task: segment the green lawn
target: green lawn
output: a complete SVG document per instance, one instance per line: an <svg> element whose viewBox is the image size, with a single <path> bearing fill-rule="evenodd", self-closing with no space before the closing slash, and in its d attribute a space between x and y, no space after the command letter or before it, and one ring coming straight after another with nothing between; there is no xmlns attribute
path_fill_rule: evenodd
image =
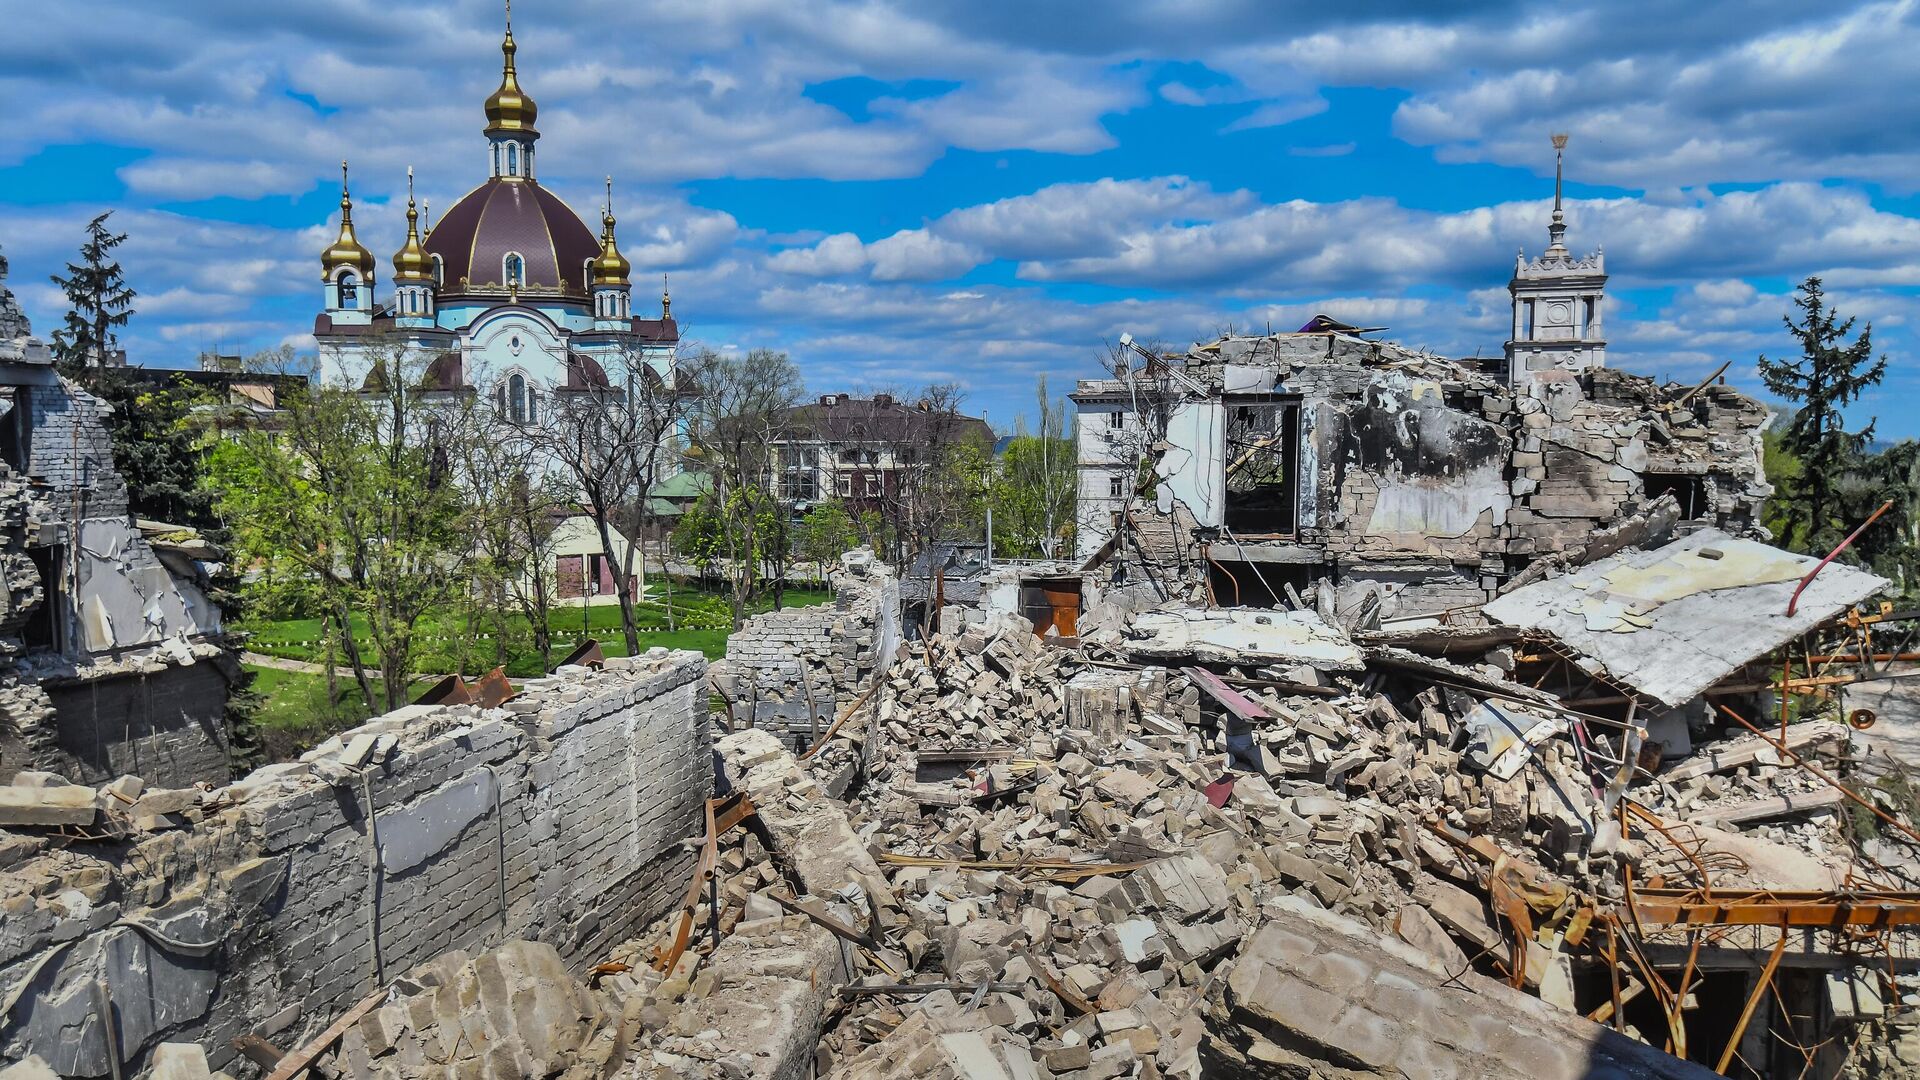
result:
<svg viewBox="0 0 1920 1080"><path fill-rule="evenodd" d="M504 662L510 676L531 677L542 673L541 657L532 649L530 629L518 616L508 621L507 641L500 643L492 626L469 627L458 613L442 613L425 616L415 630L418 645L416 671L438 673L458 670L477 676ZM659 646L697 650L712 658L722 655L730 631L730 613L724 594L677 582L673 599L674 629L668 629L668 605L661 599L644 600L636 611L642 649ZM317 662L321 659L321 619L245 620L234 627L249 634L248 649L266 655ZM595 638L609 655L626 654L618 607L610 604L586 608L558 608L551 617L556 659L585 637ZM832 595L825 590L793 589L785 593L784 606L799 607L828 602ZM364 622L355 617L356 637L368 641ZM755 613L768 609L771 603L761 603Z"/></svg>
<svg viewBox="0 0 1920 1080"><path fill-rule="evenodd" d="M337 703L329 701L323 675L297 673L243 664L254 677L251 688L265 700L253 719L270 761L286 760L299 754L334 733L357 725L371 716L350 672L342 671L336 683L341 696ZM381 693L379 682L375 683L376 696Z"/></svg>
<svg viewBox="0 0 1920 1080"><path fill-rule="evenodd" d="M255 720L272 760L291 758L333 733L356 725L370 716L350 672L342 662L337 684L339 701L329 701L323 676L249 666L255 677L253 688L266 699ZM420 640L414 667L417 672L442 673L460 669L470 677L482 675L504 659L509 676L522 679L544 673L524 619L510 619L506 643L497 642L492 627L471 629L453 612L425 617L415 632ZM731 632L729 608L724 594L676 581L672 600L677 629L667 630L667 605L659 599L642 602L637 611L641 648L661 647L697 650L713 659L722 655ZM262 654L312 662L320 661L321 620L315 619L247 620L232 627L250 634L247 649ZM602 605L582 611L578 608L557 609L552 619L556 661L584 637L595 638L608 655L627 654L617 605ZM823 590L788 589L783 606L800 607L829 602L832 594ZM365 642L365 623L356 620L356 630ZM417 694L430 684L422 682L414 687Z"/></svg>

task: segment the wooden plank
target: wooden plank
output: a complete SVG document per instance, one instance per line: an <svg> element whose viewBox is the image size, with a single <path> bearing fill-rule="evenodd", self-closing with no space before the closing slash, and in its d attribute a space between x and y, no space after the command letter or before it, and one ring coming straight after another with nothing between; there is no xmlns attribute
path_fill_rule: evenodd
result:
<svg viewBox="0 0 1920 1080"><path fill-rule="evenodd" d="M1199 666L1181 668L1181 672L1196 684L1204 692L1212 697L1236 717L1245 722L1264 721L1274 719L1273 715L1261 705L1234 690L1212 672Z"/></svg>
<svg viewBox="0 0 1920 1080"><path fill-rule="evenodd" d="M386 1001L389 995L389 988L383 987L364 998L331 1024L316 1038L282 1057L264 1080L291 1080L308 1069L319 1055L327 1050L344 1035L346 1031L368 1013Z"/></svg>
<svg viewBox="0 0 1920 1080"><path fill-rule="evenodd" d="M272 1070L286 1055L263 1037L249 1032L229 1041L234 1049L264 1070Z"/></svg>

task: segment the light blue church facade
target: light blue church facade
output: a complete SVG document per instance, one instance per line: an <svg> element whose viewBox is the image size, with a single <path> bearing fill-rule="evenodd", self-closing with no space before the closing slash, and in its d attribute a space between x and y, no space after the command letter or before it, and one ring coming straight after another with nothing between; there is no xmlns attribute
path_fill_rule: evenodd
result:
<svg viewBox="0 0 1920 1080"><path fill-rule="evenodd" d="M565 202L537 182L537 107L517 83L514 39L509 25L503 43L503 81L485 103L488 177L423 233L409 183L407 243L393 256L390 301L377 302L377 261L355 237L344 163L340 232L322 256L324 307L313 327L323 374L362 385L380 359L403 353L407 369L420 369L432 391L487 394L514 423L538 423L554 392L623 383L649 372L671 386L679 332L663 289L659 318L633 317L629 261L618 251L610 194L597 235Z"/></svg>

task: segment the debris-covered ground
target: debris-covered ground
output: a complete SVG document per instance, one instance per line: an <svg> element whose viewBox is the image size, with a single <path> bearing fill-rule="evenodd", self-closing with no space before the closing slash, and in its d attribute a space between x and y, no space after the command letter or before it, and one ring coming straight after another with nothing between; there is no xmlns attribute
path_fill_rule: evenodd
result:
<svg viewBox="0 0 1920 1080"><path fill-rule="evenodd" d="M1826 776L1851 775L1855 752L1847 726L1819 718L1791 725L1783 747L1712 714L1686 725L1687 753L1634 737L1634 723L1581 714L1511 676L1529 646L1502 645L1448 661L1382 645L1358 649L1305 613L1148 612L1074 652L1042 642L1021 619L998 619L908 645L873 699L830 742L865 771L841 802L769 735L747 729L719 738L728 778L759 807L777 847L735 831L721 854L719 949L687 951L670 975L615 975L645 1021L629 1075L1018 1077L1424 1075L1701 1075L1720 1053L1748 997L1727 956L1754 967L1782 937L1771 925L1715 925L1691 972L1678 970L1692 938L1657 914L1693 889L1740 897L1855 897L1867 882L1904 889L1915 867L1894 839L1870 839L1863 859L1851 807ZM1790 1000L1738 1038L1731 1069L1776 1076L1780 1052L1800 1040L1817 1076L1908 1068L1882 1018L1901 1004L1908 953L1902 934L1794 931L1794 953L1823 1000L1838 985L1873 999L1853 1013ZM1216 618L1251 629L1255 640L1219 651L1191 623ZM669 924L625 957L637 969L665 946ZM709 909L695 907L694 938L707 934ZM1639 767L1614 784L1631 743ZM1670 1031L1664 997L1684 1019Z"/></svg>
<svg viewBox="0 0 1920 1080"><path fill-rule="evenodd" d="M973 614L844 672L836 713L808 753L717 696L710 723L714 784L705 833L680 839L696 870L680 910L583 957L569 938L450 950L394 978L308 1045L319 1076L401 1078L432 1076L964 1078L1269 1077L1920 1076L1911 926L1920 920L1913 793L1892 732L1870 730L1830 692L1832 666L1792 683L1784 729L1768 670L1784 632L1843 659L1874 578L1845 570L1803 594L1804 614L1772 616L1801 567L1698 533L1539 580L1453 620L1354 623L1310 589L1293 610L1152 607L1090 613L1079 641L1040 636L1020 617ZM146 790L130 777L98 790L28 773L0 791L0 824L164 836L240 795ZM539 700L442 715L443 734L476 746L465 725L537 721L529 752L548 753L588 691L556 677ZM423 756L424 735L391 718L299 767L356 791L351 761ZM197 1046L164 1044L150 1058L157 1077L215 1077ZM640 675L581 672L586 683L642 714ZM1879 707L1906 699L1897 664L1875 671ZM444 867L485 894L492 871L482 857ZM87 904L87 880L49 881L61 905ZM629 803L585 756L567 765ZM350 954L361 947L351 919L329 930ZM663 655L631 670L667 673L689 665ZM38 914L54 900L21 895L7 909ZM39 1080L32 1058L0 1077ZM1675 706L1676 686L1707 689Z"/></svg>

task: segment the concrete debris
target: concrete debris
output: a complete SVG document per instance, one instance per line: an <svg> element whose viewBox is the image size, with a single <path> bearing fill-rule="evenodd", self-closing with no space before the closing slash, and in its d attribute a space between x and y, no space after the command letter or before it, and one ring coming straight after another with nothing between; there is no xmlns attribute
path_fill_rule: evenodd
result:
<svg viewBox="0 0 1920 1080"><path fill-rule="evenodd" d="M576 1080L605 1075L608 1059L625 1048L614 1037L618 1018L607 1002L575 978L551 944L512 940L476 957L459 950L444 953L396 982L387 1003L367 1013L343 1035L337 1057L344 1074L353 1080L391 1080L428 1074L471 1076L502 1079L564 1076Z"/></svg>
<svg viewBox="0 0 1920 1080"><path fill-rule="evenodd" d="M995 1080L1305 1076L1704 1076L1720 1044L1671 1056L1647 965L1676 982L1689 954L1685 929L1635 923L1635 896L1753 892L1765 903L1909 903L1887 879L1910 857L1893 826L1855 846L1856 806L1819 777L1859 768L1851 727L1822 718L1791 724L1785 742L1729 731L1701 701L1669 709L1619 691L1588 660L1530 637L1455 631L1357 646L1344 611L1187 611L1167 602L1136 607L1067 643L1003 612L981 611L904 645L880 601L889 577L845 574L836 617L814 628L863 661L802 668L822 711L802 737L736 680L704 724L692 714L699 658L670 653L541 681L503 709L412 707L330 740L310 755L221 789L154 788L126 776L95 789L22 774L0 799L87 808L87 822L40 822L0 831L0 906L17 925L47 928L38 949L117 930L123 951L149 939L119 922L131 910L170 940L289 938L237 914L249 904L300 911L295 890L355 887L312 933L339 956L338 991L302 1012L288 999L195 1027L155 1015L133 1029L151 1061L177 1032L315 1030L366 993L363 874L376 858L383 897L423 920L419 930L388 930L386 963L412 966L322 1057L322 1075L411 1079L430 1075ZM1859 939L1824 927L1794 931L1800 975L1757 1022L1769 1037L1802 1012L1903 1047L1908 977L1920 955L1896 930L1880 968L1855 968ZM92 951L36 1002L19 1049L101 1072L100 1050L67 1046L100 961ZM100 866L96 831L132 843L184 885L212 859L217 904ZM1774 925L1737 925L1699 951L1696 979L1754 971L1780 936ZM1726 1037L1745 995L1693 984L1696 1040ZM1778 705L1756 671L1738 666L1711 698L1755 717ZM192 986L202 1013L265 988L223 965ZM371 776L383 777L377 838L354 814ZM689 888L686 867L712 842L714 875ZM404 893L416 873L437 881L441 905ZM415 942L444 910L464 929ZM1633 949L1641 968L1607 966L1605 948ZM263 955L223 941L218 965ZM34 978L31 948L0 970ZM1904 828L1896 786L1875 797ZM1860 1057L1912 1077L1895 1052ZM284 800L312 792L295 822ZM725 820L709 839L700 806ZM162 950L128 962L175 964Z"/></svg>

